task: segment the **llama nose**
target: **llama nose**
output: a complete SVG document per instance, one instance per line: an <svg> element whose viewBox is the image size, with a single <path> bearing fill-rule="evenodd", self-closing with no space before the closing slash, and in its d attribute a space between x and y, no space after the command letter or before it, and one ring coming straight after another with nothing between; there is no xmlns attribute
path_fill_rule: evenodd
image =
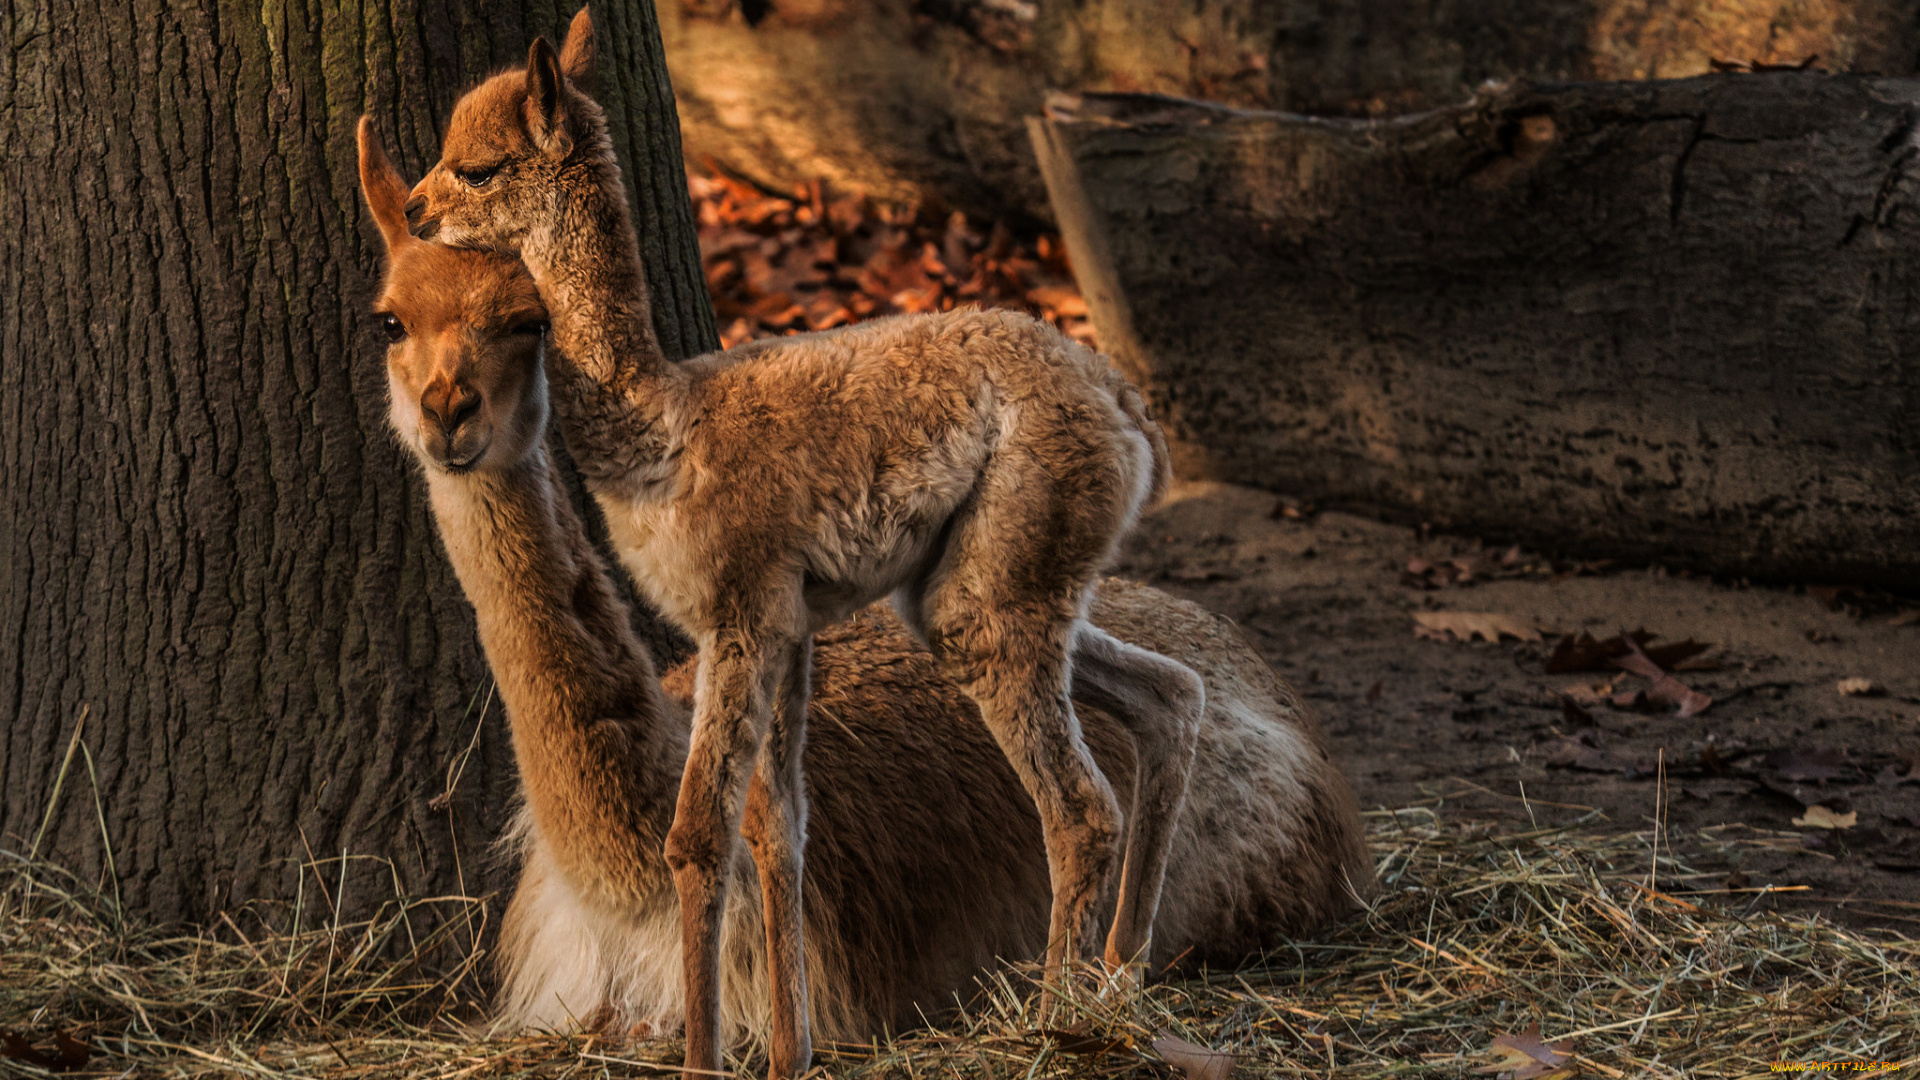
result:
<svg viewBox="0 0 1920 1080"><path fill-rule="evenodd" d="M459 385L431 387L421 400L421 411L439 427L445 436L451 439L465 422L476 414L481 404L480 396Z"/></svg>
<svg viewBox="0 0 1920 1080"><path fill-rule="evenodd" d="M438 231L438 218L426 216L426 201L424 195L415 195L404 205L404 212L408 222L408 231L417 238L425 240L432 240Z"/></svg>

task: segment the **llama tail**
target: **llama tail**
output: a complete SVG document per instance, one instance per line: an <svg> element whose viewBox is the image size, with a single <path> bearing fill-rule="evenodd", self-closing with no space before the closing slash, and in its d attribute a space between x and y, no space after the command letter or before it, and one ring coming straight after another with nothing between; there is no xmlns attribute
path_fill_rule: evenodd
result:
<svg viewBox="0 0 1920 1080"><path fill-rule="evenodd" d="M1146 443L1149 457L1146 493L1137 510L1143 511L1156 505L1171 486L1172 467L1168 441L1161 425L1154 419L1150 405L1141 391L1108 355L1097 351L1061 332L1050 323L1025 316L1029 325L1039 327L1056 356L1064 355L1083 377L1104 388L1111 396L1126 422Z"/></svg>
<svg viewBox="0 0 1920 1080"><path fill-rule="evenodd" d="M1109 393L1127 423L1145 442L1149 451L1147 491L1137 510L1143 512L1157 505L1171 485L1172 467L1168 441L1163 429L1153 416L1151 407L1142 392L1110 357L1060 333L1049 324L1045 325L1057 340L1065 343L1068 355L1074 357L1084 371Z"/></svg>
<svg viewBox="0 0 1920 1080"><path fill-rule="evenodd" d="M1168 444L1164 431L1152 415L1151 409L1142 392L1116 367L1110 363L1110 387L1122 412L1146 440L1150 449L1151 482L1142 510L1156 506L1171 484L1171 462Z"/></svg>

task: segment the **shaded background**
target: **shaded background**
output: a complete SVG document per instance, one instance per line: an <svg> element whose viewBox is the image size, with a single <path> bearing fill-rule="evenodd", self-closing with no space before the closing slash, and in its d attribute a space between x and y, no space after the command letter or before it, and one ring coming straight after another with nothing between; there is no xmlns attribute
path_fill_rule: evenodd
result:
<svg viewBox="0 0 1920 1080"><path fill-rule="evenodd" d="M1201 98L1234 106L1342 116L1388 115L1458 103L1485 79L1598 80L1682 77L1706 73L1711 59L1797 63L1814 56L1826 71L1906 76L1920 68L1920 3L1900 0L1192 0L751 0L668 0L660 14L690 158L707 158L756 181L790 190L817 176L902 202L933 196L973 213L1052 219L1022 124L1051 90L1153 92Z"/></svg>

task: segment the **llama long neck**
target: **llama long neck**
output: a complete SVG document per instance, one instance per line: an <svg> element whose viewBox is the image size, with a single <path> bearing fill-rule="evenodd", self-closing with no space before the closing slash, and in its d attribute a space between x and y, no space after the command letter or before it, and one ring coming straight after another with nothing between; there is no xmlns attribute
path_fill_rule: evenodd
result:
<svg viewBox="0 0 1920 1080"><path fill-rule="evenodd" d="M637 637L544 449L537 449L508 471L455 476L428 470L431 499L450 560L476 613L480 636L509 718L526 800L536 829L561 871L583 896L617 905L658 895L673 886L662 854L687 749L686 724L664 708L654 666Z"/></svg>
<svg viewBox="0 0 1920 1080"><path fill-rule="evenodd" d="M549 372L554 406L571 450L591 488L603 492L608 486L661 481L672 453L672 419L684 377L662 352L652 324L649 295L624 186L600 117L594 115L593 128L564 174L564 192L554 224L531 232L520 251L550 312L553 345Z"/></svg>

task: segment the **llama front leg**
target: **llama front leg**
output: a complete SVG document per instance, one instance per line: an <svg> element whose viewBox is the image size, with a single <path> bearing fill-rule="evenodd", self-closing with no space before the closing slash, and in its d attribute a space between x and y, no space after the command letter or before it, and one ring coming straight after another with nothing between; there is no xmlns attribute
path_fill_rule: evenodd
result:
<svg viewBox="0 0 1920 1080"><path fill-rule="evenodd" d="M785 1080L805 1072L811 1064L802 892L807 809L804 791L802 765L810 687L811 638L803 638L782 650L777 660L778 676L772 719L747 796L742 832L753 854L760 877L767 944L767 975L772 1013L769 1076L775 1080Z"/></svg>
<svg viewBox="0 0 1920 1080"><path fill-rule="evenodd" d="M762 651L742 634L718 634L701 643L691 746L665 851L680 903L686 1009L686 1080L716 1073L722 1065L720 942L732 861L739 830L743 798L770 720L769 666Z"/></svg>
<svg viewBox="0 0 1920 1080"><path fill-rule="evenodd" d="M1153 924L1176 827L1184 804L1205 704L1205 683L1188 667L1163 655L1127 644L1084 621L1076 629L1072 677L1073 692L1078 698L1109 710L1135 738L1138 765L1127 831L1118 900L1103 959L1114 969L1148 959Z"/></svg>

